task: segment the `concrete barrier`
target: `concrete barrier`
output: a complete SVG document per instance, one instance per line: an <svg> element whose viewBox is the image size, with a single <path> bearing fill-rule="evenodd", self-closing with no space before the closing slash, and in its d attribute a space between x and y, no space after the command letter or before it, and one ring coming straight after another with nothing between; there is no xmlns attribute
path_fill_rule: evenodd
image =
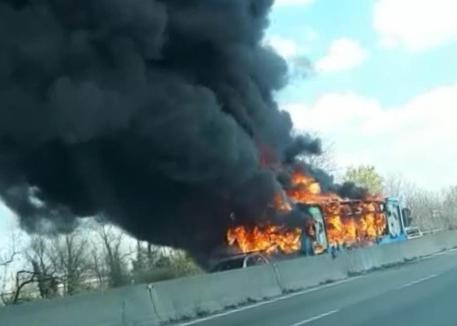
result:
<svg viewBox="0 0 457 326"><path fill-rule="evenodd" d="M0 309L0 326L80 326L82 325L87 326L126 326L130 325L141 326L159 325L159 321L154 309L147 286L143 285L122 288L108 291L104 293L94 293L35 303L9 307Z"/></svg>
<svg viewBox="0 0 457 326"><path fill-rule="evenodd" d="M441 233L402 242L385 245L346 251L342 255L346 263L346 268L349 275L356 273L362 273L373 269L400 263L431 255L444 250L448 250L457 247L457 231L448 231Z"/></svg>
<svg viewBox="0 0 457 326"><path fill-rule="evenodd" d="M340 280L352 275L366 272L374 269L401 263L457 247L457 231L448 231L421 238L392 244L372 247L349 250L339 253L335 259L328 255L301 258L280 262L276 264L280 279L281 287L284 291L294 291L332 281Z"/></svg>
<svg viewBox="0 0 457 326"><path fill-rule="evenodd" d="M345 265L341 257L334 259L329 255L322 255L313 257L299 258L280 262L276 265L280 278L281 287L285 292L298 290L324 283L340 280L345 278L348 276L345 268Z"/></svg>
<svg viewBox="0 0 457 326"><path fill-rule="evenodd" d="M278 282L278 277L272 265L266 265L262 266L257 266L246 269L196 276L188 278L173 280L151 284L151 291L154 304L157 310L157 314L162 322L184 318L191 318L203 314L213 313L251 301L259 301L268 298L279 296L282 292Z"/></svg>
<svg viewBox="0 0 457 326"><path fill-rule="evenodd" d="M377 268L403 262L405 261L405 257L401 245L397 244L390 244L388 245L384 245L382 249L378 250L382 247L373 247L362 249L349 250L341 254L342 258L345 262L347 274L349 275L361 273Z"/></svg>
<svg viewBox="0 0 457 326"><path fill-rule="evenodd" d="M149 285L135 286L108 291L104 293L95 293L56 300L0 309L0 325L29 326L50 326L54 325L77 326L81 325L90 326L155 326L165 322L213 313L251 301L257 301L278 296L285 292L303 289L331 281L341 280L355 273L361 273L377 268L402 262L457 247L457 231L449 231L399 243L347 251L340 254L334 259L329 255L293 259L273 264L226 272L203 275L155 283Z"/></svg>
<svg viewBox="0 0 457 326"><path fill-rule="evenodd" d="M424 238L429 239L435 243L435 249L444 250L457 248L457 230L453 230L451 231L446 231L439 233L434 234L428 237Z"/></svg>

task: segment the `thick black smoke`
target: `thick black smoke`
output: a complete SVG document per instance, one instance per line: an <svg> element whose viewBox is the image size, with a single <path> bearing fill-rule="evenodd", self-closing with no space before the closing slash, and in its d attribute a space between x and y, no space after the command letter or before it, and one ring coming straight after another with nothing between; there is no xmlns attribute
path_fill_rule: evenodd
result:
<svg viewBox="0 0 457 326"><path fill-rule="evenodd" d="M299 153L319 153L320 142L307 137L291 138L292 123L288 114L279 110L272 94L286 83L286 64L277 54L261 45L272 0L2 0L0 4L0 194L8 205L19 214L23 228L34 232L42 219L52 220L60 230L72 229L76 217L102 214L138 238L161 244L183 247L197 254L204 254L221 241L231 216L247 220L262 217L278 186L277 177L260 163L259 148L266 148L280 161L291 162Z"/></svg>
<svg viewBox="0 0 457 326"><path fill-rule="evenodd" d="M5 1L0 2L0 192L6 203L20 214L22 226L34 232L41 219L52 219L61 230L71 228L77 216L103 214L137 237L158 243L183 247L195 252L205 251L223 238L222 234L233 212L239 219L258 218L271 200L278 184L272 172L260 166L258 148L267 147L277 158L290 160L298 152L318 152L318 143L310 139L293 140L290 134L292 125L289 115L278 110L271 94L286 82L286 63L272 51L260 46L272 0L49 0Z"/></svg>
<svg viewBox="0 0 457 326"><path fill-rule="evenodd" d="M352 182L346 182L340 185L336 185L334 188L337 193L344 198L356 199L360 199L365 198L370 195L369 191L366 188L359 186Z"/></svg>

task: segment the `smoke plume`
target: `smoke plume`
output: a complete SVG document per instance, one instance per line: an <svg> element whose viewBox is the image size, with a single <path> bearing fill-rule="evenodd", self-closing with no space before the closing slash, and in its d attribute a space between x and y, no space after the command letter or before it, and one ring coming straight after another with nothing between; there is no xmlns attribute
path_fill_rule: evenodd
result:
<svg viewBox="0 0 457 326"><path fill-rule="evenodd" d="M234 213L241 220L259 219L279 186L274 173L261 162L260 149L265 148L277 162L292 162L298 154L320 153L320 141L307 137L291 137L292 122L288 114L278 109L272 94L283 87L287 80L287 66L283 59L262 44L272 0L1 0L0 9L0 193L4 200L20 217L21 225L30 232L36 231L41 220L51 220L60 231L71 229L77 217L103 215L139 239L188 249L195 254L205 254L224 238L223 234Z"/></svg>

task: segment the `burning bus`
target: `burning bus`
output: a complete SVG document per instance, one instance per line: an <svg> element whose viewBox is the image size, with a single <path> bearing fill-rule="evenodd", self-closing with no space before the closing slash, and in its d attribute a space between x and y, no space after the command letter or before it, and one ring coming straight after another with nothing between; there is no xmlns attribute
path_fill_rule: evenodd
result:
<svg viewBox="0 0 457 326"><path fill-rule="evenodd" d="M309 205L301 205L301 209L305 210L307 214L313 217L307 218L308 224L315 227L303 229L301 240L301 253L308 255L319 254L325 252L332 252L346 248L355 248L406 240L406 228L409 223L409 213L407 209L402 209L399 200L392 198L383 199L347 200L340 200Z"/></svg>
<svg viewBox="0 0 457 326"><path fill-rule="evenodd" d="M370 196L357 200L344 199L333 193L323 193L317 181L301 172L293 173L291 186L283 191L275 200L274 208L285 215L292 210L299 211L301 218L299 225L292 226L288 223L269 223L253 226L235 225L228 230L226 235L228 245L243 253L254 252L263 252L269 254L293 254L314 255L329 252L333 253L338 250L376 245L407 240L406 229L410 223L409 210L402 207L399 200L394 198L384 198L380 196Z"/></svg>

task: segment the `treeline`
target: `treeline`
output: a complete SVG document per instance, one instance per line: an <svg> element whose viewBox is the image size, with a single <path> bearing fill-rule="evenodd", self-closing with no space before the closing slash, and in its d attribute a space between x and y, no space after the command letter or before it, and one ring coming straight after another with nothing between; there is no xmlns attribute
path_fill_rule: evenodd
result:
<svg viewBox="0 0 457 326"><path fill-rule="evenodd" d="M195 274L202 272L193 260L184 252L133 240L120 230L112 225L92 222L83 224L72 232L64 235L39 235L18 237L17 235L12 238L10 248L0 256L0 302L4 305L17 304L34 300L67 296L89 291L120 287L125 285L151 282Z"/></svg>
<svg viewBox="0 0 457 326"><path fill-rule="evenodd" d="M457 228L457 186L437 191L426 189L416 186L413 184L406 184L405 188L400 193L403 197L406 206L412 209L413 225L418 227L423 231L439 231Z"/></svg>
<svg viewBox="0 0 457 326"><path fill-rule="evenodd" d="M403 201L403 204L411 209L413 218L412 223L423 231L439 231L457 228L457 186L447 188L440 190L435 190L419 186L413 182L409 181L400 174L384 177L379 174L373 166L361 166L357 167L352 167L347 170L344 176L344 181L351 181L366 188L373 194L377 194L381 193L387 196L392 196L397 197Z"/></svg>

